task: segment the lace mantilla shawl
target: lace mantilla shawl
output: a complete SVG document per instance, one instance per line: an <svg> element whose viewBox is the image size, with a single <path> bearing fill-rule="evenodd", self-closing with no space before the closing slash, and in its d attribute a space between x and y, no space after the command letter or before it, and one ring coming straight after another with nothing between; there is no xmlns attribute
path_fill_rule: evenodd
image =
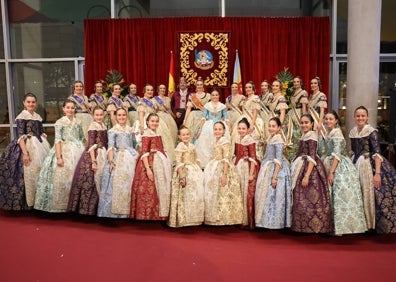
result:
<svg viewBox="0 0 396 282"><path fill-rule="evenodd" d="M71 120L66 116L63 116L63 117L57 120L55 124L56 125L60 125L64 126L71 125L80 124L81 126L81 122L78 118L77 120L74 116Z"/></svg>
<svg viewBox="0 0 396 282"><path fill-rule="evenodd" d="M28 112L30 111L24 110L16 117L16 121L17 119L28 120L36 120L42 122L42 119L40 115L35 112L34 111L33 115Z"/></svg>
<svg viewBox="0 0 396 282"><path fill-rule="evenodd" d="M306 141L311 140L318 141L318 136L316 132L314 131L310 131L306 133L301 137L301 140Z"/></svg>
<svg viewBox="0 0 396 282"><path fill-rule="evenodd" d="M251 135L246 135L241 139L239 135L238 135L235 140L235 144L236 143L246 146L251 144L254 143L255 143L255 141L252 137Z"/></svg>
<svg viewBox="0 0 396 282"><path fill-rule="evenodd" d="M374 128L370 125L368 124L363 127L363 128L359 133L358 128L357 126L352 129L349 134L349 138L360 138L369 136L373 131L377 131L378 130Z"/></svg>
<svg viewBox="0 0 396 282"><path fill-rule="evenodd" d="M281 143L284 144L284 142L280 134L276 134L272 136L270 136L267 140L267 144L277 144Z"/></svg>
<svg viewBox="0 0 396 282"><path fill-rule="evenodd" d="M88 129L88 131L93 130L107 130L107 129L106 125L102 122L103 123L99 123L94 121L94 122L91 123Z"/></svg>
<svg viewBox="0 0 396 282"><path fill-rule="evenodd" d="M205 108L211 112L213 113L214 112L220 112L221 110L226 109L226 108L225 104L224 104L220 102L218 102L215 106L214 103L211 101L207 103L204 105L204 109Z"/></svg>

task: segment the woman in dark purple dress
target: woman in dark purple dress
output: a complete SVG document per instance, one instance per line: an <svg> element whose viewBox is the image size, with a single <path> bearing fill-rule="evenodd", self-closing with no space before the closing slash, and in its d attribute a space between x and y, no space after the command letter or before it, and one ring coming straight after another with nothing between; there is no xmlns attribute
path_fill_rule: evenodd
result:
<svg viewBox="0 0 396 282"><path fill-rule="evenodd" d="M88 132L88 145L86 150L82 155L77 165L73 178L68 205L68 210L82 214L92 215L96 215L99 201L99 194L101 187L101 183L106 156L108 142L107 131L107 126L103 123L104 115L104 111L101 107L96 106L93 111L93 116L94 120L89 127Z"/></svg>
<svg viewBox="0 0 396 282"><path fill-rule="evenodd" d="M299 148L291 167L292 175L292 191L293 195L292 216L292 221L291 228L293 231L310 233L327 233L331 232L331 220L330 197L325 168L321 160L317 154L318 136L316 132L312 130L314 121L310 114L304 114L300 119L300 126L303 134L299 142Z"/></svg>
<svg viewBox="0 0 396 282"><path fill-rule="evenodd" d="M37 180L43 161L50 148L49 143L47 142L45 133L43 132L42 119L35 111L37 104L37 99L34 94L30 93L25 95L23 102L25 109L16 117L17 131L17 136L7 147L3 153L0 160L0 208L7 210L23 210L32 208L34 204Z"/></svg>
<svg viewBox="0 0 396 282"><path fill-rule="evenodd" d="M381 155L377 130L368 124L368 111L364 106L360 106L355 110L354 115L356 126L351 130L349 135L351 142L351 146L354 153L353 162L358 169L360 182L363 195L363 199L367 225L369 229L374 229L379 233L396 233L396 172L394 167L390 164L388 160Z"/></svg>

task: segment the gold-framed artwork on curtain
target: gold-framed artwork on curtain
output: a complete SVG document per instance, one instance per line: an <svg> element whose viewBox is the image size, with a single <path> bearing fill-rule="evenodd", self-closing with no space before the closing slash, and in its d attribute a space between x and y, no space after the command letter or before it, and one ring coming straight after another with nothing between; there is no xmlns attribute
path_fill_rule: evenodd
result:
<svg viewBox="0 0 396 282"><path fill-rule="evenodd" d="M230 32L179 32L178 35L180 68L181 76L184 77L189 85L194 85L198 78L201 78L204 82L204 86L213 87L227 87L229 83L229 61L228 57L230 37Z"/></svg>

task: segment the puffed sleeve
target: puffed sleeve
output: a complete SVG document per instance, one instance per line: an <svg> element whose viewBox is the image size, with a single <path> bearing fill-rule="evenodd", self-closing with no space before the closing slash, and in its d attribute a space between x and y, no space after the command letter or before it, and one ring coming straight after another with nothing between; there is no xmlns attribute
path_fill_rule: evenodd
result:
<svg viewBox="0 0 396 282"><path fill-rule="evenodd" d="M231 163L231 144L229 142L225 142L227 143L222 144L222 150L223 160L229 163Z"/></svg>
<svg viewBox="0 0 396 282"><path fill-rule="evenodd" d="M381 155L380 143L378 137L378 133L375 129L369 136L369 140L370 152L372 154L372 158L378 156L382 163L383 159Z"/></svg>
<svg viewBox="0 0 396 282"><path fill-rule="evenodd" d="M312 162L316 167L316 163L315 158L317 154L317 140L310 139L305 142L308 142L308 153L307 157L308 161Z"/></svg>
<svg viewBox="0 0 396 282"><path fill-rule="evenodd" d="M141 154L142 154L141 158L148 156L150 153L151 146L151 142L153 138L152 137L144 136L142 138L142 143Z"/></svg>
<svg viewBox="0 0 396 282"><path fill-rule="evenodd" d="M89 130L88 133L88 145L87 147L89 148L88 151L89 152L96 149L97 147L96 141L98 133L98 131L96 130Z"/></svg>
<svg viewBox="0 0 396 282"><path fill-rule="evenodd" d="M281 167L282 165L282 161L284 145L283 143L276 143L275 145L274 143L275 151L275 155L274 162L280 165Z"/></svg>
<svg viewBox="0 0 396 282"><path fill-rule="evenodd" d="M111 149L116 149L117 146L116 141L116 132L112 131L114 130L109 130L111 131L108 131L108 151L113 150Z"/></svg>
<svg viewBox="0 0 396 282"><path fill-rule="evenodd" d="M63 124L62 126L59 122L55 123L55 139L54 143L57 144L59 142L63 142L63 133L64 129Z"/></svg>
<svg viewBox="0 0 396 282"><path fill-rule="evenodd" d="M332 138L333 144L333 152L330 154L339 161L341 160L342 153L344 152L345 146L345 141L343 138L337 137L336 138Z"/></svg>
<svg viewBox="0 0 396 282"><path fill-rule="evenodd" d="M179 168L184 166L183 157L183 153L184 155L185 150L182 149L182 144L179 143L175 150L175 157L176 163L175 170L179 169Z"/></svg>
<svg viewBox="0 0 396 282"><path fill-rule="evenodd" d="M307 92L304 90L303 91L303 92L299 100L300 103L303 104L307 104L309 103L308 96Z"/></svg>
<svg viewBox="0 0 396 282"><path fill-rule="evenodd" d="M27 120L23 119L18 119L16 120L17 128L17 136L18 142L17 140L18 144L21 138L26 138L26 124Z"/></svg>
<svg viewBox="0 0 396 282"><path fill-rule="evenodd" d="M319 98L317 103L317 107L323 108L327 108L327 96L326 98L325 94L322 93L322 94Z"/></svg>
<svg viewBox="0 0 396 282"><path fill-rule="evenodd" d="M289 108L286 100L284 97L280 97L278 103L276 107L276 110L281 110L285 109L285 110Z"/></svg>

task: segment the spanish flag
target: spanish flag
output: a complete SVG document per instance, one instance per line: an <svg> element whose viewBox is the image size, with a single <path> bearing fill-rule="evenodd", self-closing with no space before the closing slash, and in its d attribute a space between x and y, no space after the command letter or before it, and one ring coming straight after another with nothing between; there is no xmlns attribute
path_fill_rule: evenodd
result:
<svg viewBox="0 0 396 282"><path fill-rule="evenodd" d="M234 67L233 79L233 83L237 83L238 85L238 90L239 94L243 94L242 79L241 75L241 71L239 59L238 50L236 50L236 57Z"/></svg>
<svg viewBox="0 0 396 282"><path fill-rule="evenodd" d="M174 93L176 88L175 83L175 73L174 66L173 51L171 51L170 58L169 78L168 85L168 95L170 98L172 97Z"/></svg>

